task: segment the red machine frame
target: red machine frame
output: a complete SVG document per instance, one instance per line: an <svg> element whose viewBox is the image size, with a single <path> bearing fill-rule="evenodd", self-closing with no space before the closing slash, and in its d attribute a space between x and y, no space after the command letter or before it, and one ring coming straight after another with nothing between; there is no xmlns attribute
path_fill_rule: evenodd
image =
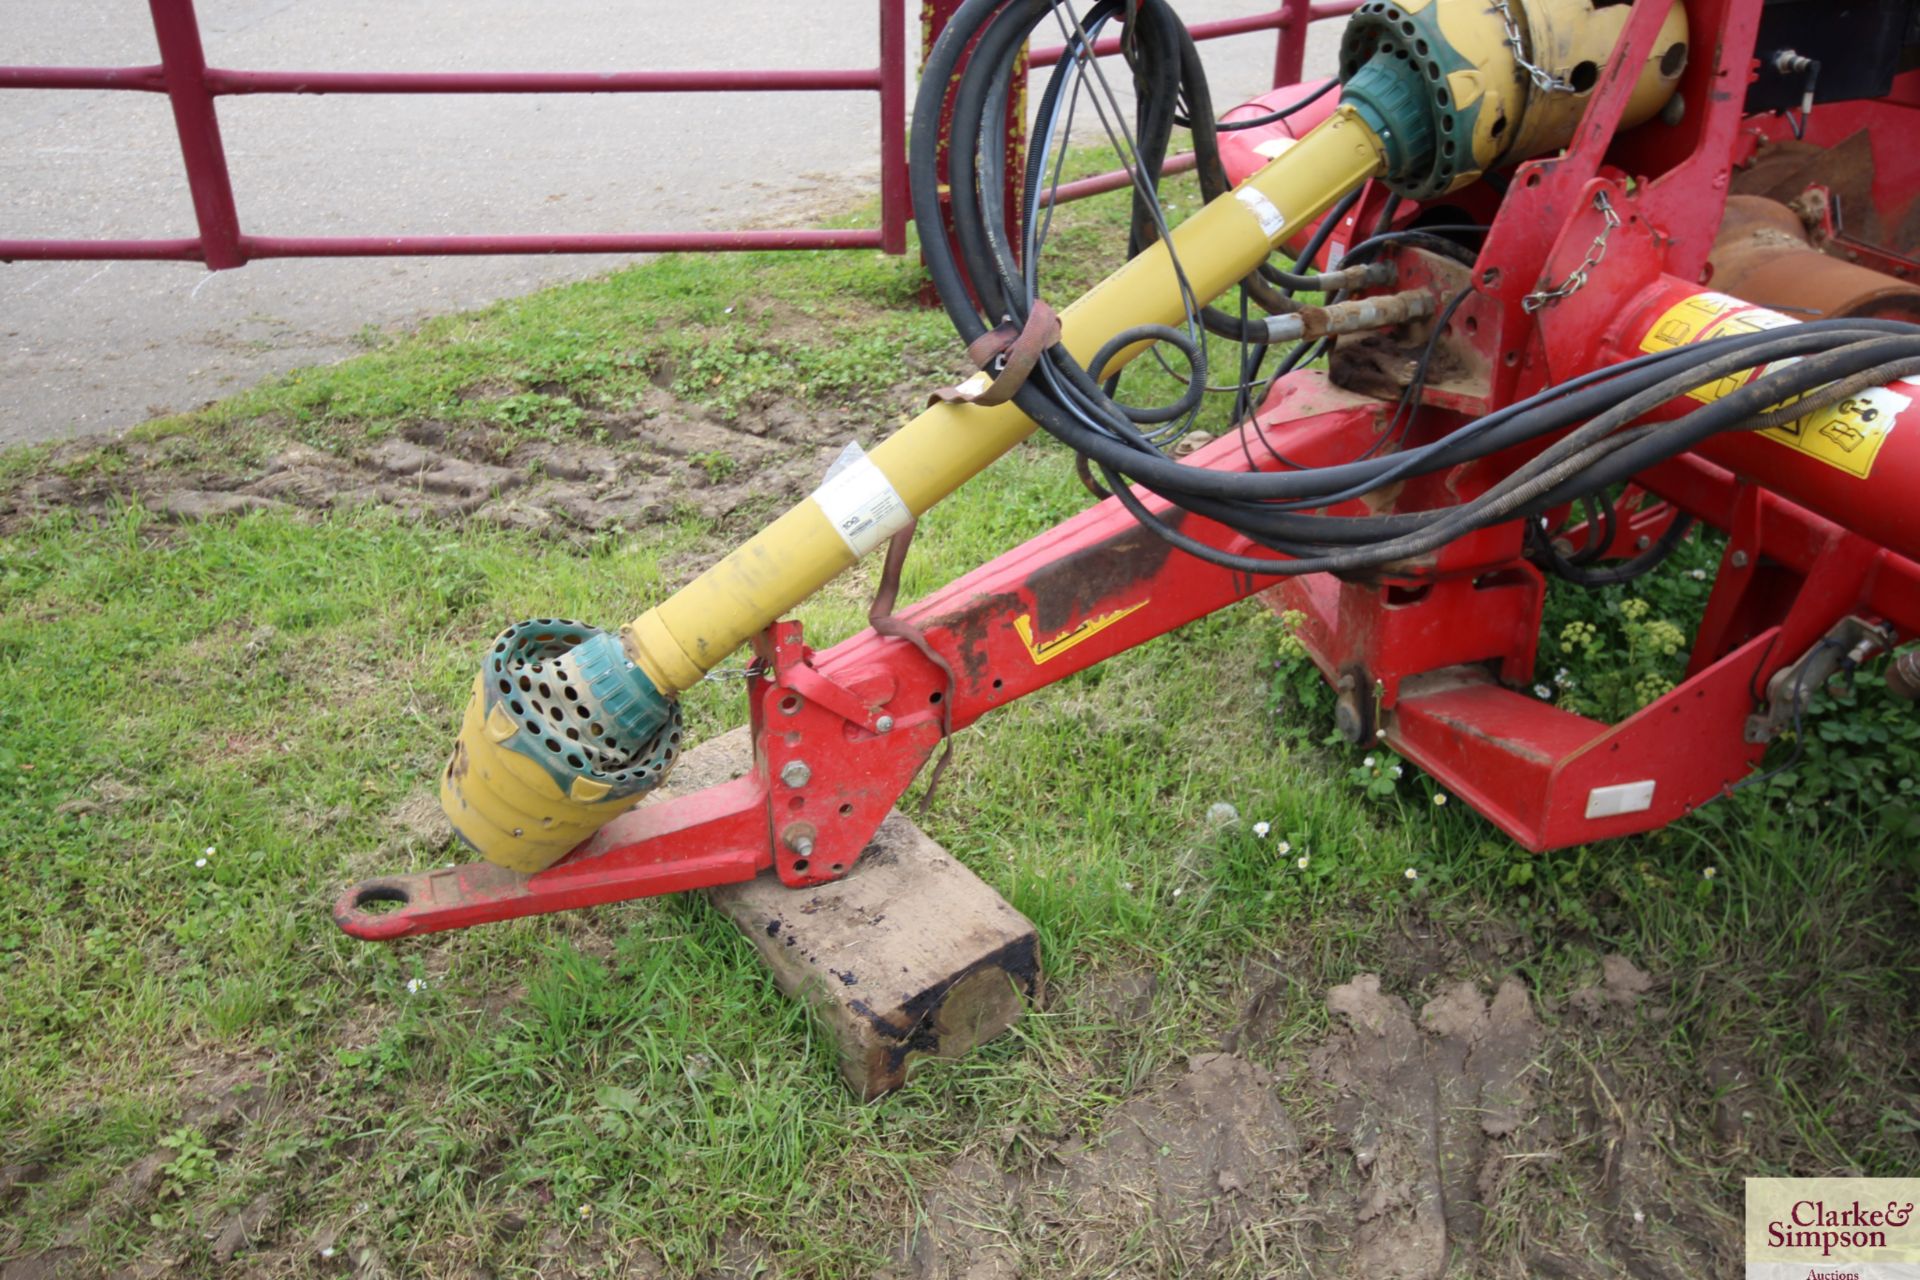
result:
<svg viewBox="0 0 1920 1280"><path fill-rule="evenodd" d="M1515 691L1531 681L1546 581L1525 558L1518 523L1479 530L1385 580L1267 579L1214 567L1170 549L1110 499L955 582L901 615L944 660L945 670L909 642L868 631L815 655L791 621L762 636L749 684L755 763L743 779L635 810L548 870L525 878L482 864L364 882L342 895L335 917L355 937L388 938L749 878L770 867L794 888L843 875L944 736L1000 705L1258 591L1306 616L1301 638L1328 678L1340 683L1366 733L1412 759L1524 845L1535 850L1655 828L1712 799L1748 771L1765 746L1747 727L1772 682L1854 617L1902 638L1920 633L1920 535L1884 544L1814 512L1844 509L1849 492L1754 452L1773 447L1734 435L1637 477L1669 510L1624 521L1610 552L1625 555L1680 510L1728 532L1728 543L1683 683L1620 725L1602 725ZM1616 125L1671 0L1639 3L1566 153L1518 168L1471 276L1477 288L1453 322L1485 367L1479 381L1427 389L1416 441L1583 372L1625 359L1648 311L1697 290L1707 271L1708 238L1662 236L1659 227L1717 227L1735 157L1759 11L1757 0L1698 0L1692 29L1715 34L1712 57L1696 59L1680 86L1690 109L1680 126L1616 140ZM1387 430L1390 405L1337 388L1324 373L1304 370L1279 382L1251 427L1212 443L1190 462L1222 470L1277 469L1281 452L1307 466L1352 458ZM1517 461L1501 455L1408 483L1393 499L1399 510L1448 505L1481 491ZM1238 534L1142 495L1149 507L1213 547L1256 553ZM1586 266L1588 284L1532 311L1525 298ZM1645 785L1644 803L1595 812L1595 791ZM1620 219L1603 262L1589 260L1604 227L1602 194ZM1920 466L1920 450L1903 437L1893 488ZM1444 266L1404 253L1402 286Z"/></svg>

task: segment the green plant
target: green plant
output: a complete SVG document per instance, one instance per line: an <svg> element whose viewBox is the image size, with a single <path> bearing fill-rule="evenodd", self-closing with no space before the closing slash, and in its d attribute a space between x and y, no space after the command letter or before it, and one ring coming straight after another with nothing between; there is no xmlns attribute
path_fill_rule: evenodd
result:
<svg viewBox="0 0 1920 1280"><path fill-rule="evenodd" d="M505 398L495 403L491 412L494 419L520 433L554 439L577 430L584 417L581 407L567 397L536 393L524 393Z"/></svg>
<svg viewBox="0 0 1920 1280"><path fill-rule="evenodd" d="M1543 681L1534 688L1538 696L1553 699L1569 709L1606 721L1619 721L1672 689L1685 664L1687 636L1680 626L1667 618L1653 616L1651 603L1637 595L1616 599L1600 599L1587 618L1569 621L1560 628L1548 650L1561 662L1550 683Z"/></svg>
<svg viewBox="0 0 1920 1280"><path fill-rule="evenodd" d="M216 1154L199 1129L184 1125L161 1137L159 1146L175 1153L174 1158L161 1166L160 1172L163 1178L159 1194L162 1199L175 1199L184 1197L196 1186L209 1180L215 1175L217 1163Z"/></svg>
<svg viewBox="0 0 1920 1280"><path fill-rule="evenodd" d="M1908 840L1920 838L1920 717L1913 704L1895 696L1885 687L1884 660L1850 678L1834 678L1810 698L1797 740L1790 731L1775 752L1791 760L1760 787L1775 802L1810 809L1847 809L1873 818L1889 832Z"/></svg>
<svg viewBox="0 0 1920 1280"><path fill-rule="evenodd" d="M700 468L710 482L719 483L732 476L738 469L738 461L723 450L690 453L688 460Z"/></svg>

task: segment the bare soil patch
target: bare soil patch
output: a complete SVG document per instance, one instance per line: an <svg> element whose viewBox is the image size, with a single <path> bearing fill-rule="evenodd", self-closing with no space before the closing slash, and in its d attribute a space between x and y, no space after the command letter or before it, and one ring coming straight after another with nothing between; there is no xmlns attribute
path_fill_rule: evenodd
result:
<svg viewBox="0 0 1920 1280"><path fill-rule="evenodd" d="M416 421L383 438L316 445L291 430L252 427L245 442L175 437L154 440L85 437L60 446L40 471L0 491L0 534L53 510L100 514L133 499L164 520L194 521L269 509L321 512L375 505L414 519L469 520L572 538L696 516L727 532L753 522L815 487L837 448L850 438L874 434L875 420L865 415L782 400L747 410L729 422L655 388L636 407L614 411L588 409L567 432L535 433L488 421Z"/></svg>
<svg viewBox="0 0 1920 1280"><path fill-rule="evenodd" d="M1654 1279L1729 1273L1737 1264L1740 1228L1723 1195L1693 1164L1719 1155L1717 1131L1697 1103L1697 1082L1657 1079L1658 1022L1640 1002L1656 982L1625 957L1607 956L1601 982L1565 995L1559 1015L1542 1013L1537 996L1518 975L1487 983L1430 975L1423 1001L1368 973L1321 993L1330 1028L1315 1044L1288 1046L1272 1067L1263 1067L1272 1003L1258 992L1225 1042L1239 1051L1196 1055L1108 1113L1093 1135L1055 1140L1034 1160L1031 1137L1002 1153L973 1149L948 1166L925 1199L919 1229L893 1274L913 1280L996 1280L1025 1275L1289 1274L1427 1280L1458 1276ZM1112 982L1098 979L1083 993L1091 1011L1110 1002ZM1129 983L1130 999L1152 987Z"/></svg>

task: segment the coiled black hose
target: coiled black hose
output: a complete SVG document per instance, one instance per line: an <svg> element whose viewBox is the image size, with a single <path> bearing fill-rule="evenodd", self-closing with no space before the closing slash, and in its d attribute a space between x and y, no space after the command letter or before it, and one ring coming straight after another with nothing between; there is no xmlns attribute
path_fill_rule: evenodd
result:
<svg viewBox="0 0 1920 1280"><path fill-rule="evenodd" d="M1136 519L1176 547L1213 563L1259 575L1384 571L1482 527L1537 516L1602 491L1715 435L1803 415L1843 397L1845 387L1920 372L1920 327L1894 321L1832 320L1702 342L1640 357L1569 380L1423 444L1335 466L1268 473L1231 473L1184 465L1166 456L1140 425L1176 421L1195 406L1206 381L1201 325L1237 338L1259 324L1205 310L1174 258L1189 327L1131 331L1106 343L1090 371L1056 344L1014 398L1021 411L1084 458ZM1034 302L1034 274L1007 240L1001 145L1007 91L1018 55L1037 25L1059 9L1058 0L967 0L937 42L922 78L915 118L927 122L953 111L948 177L958 254L939 235L922 237L933 285L963 340L969 343L1006 318L1023 325ZM1102 22L1127 21L1126 49L1139 95L1131 250L1167 234L1153 192L1172 126L1182 116L1193 124L1202 190L1211 197L1225 190L1210 101L1191 39L1164 0L1100 0L1082 17L1041 102L1042 129L1050 128L1077 50ZM1536 456L1470 501L1435 510L1368 516L1311 514L1380 488L1556 435ZM1188 392L1173 406L1141 411L1116 404L1106 362L1145 335L1179 351L1190 367ZM1236 555L1208 546L1152 512L1130 489L1136 484L1185 511L1217 521L1279 557ZM1797 360L1675 420L1642 425L1638 419L1694 386L1791 357ZM909 157L914 207L939 208L933 129L915 130ZM1038 159L1029 169L1029 213L1038 205ZM1402 231L1381 238L1381 245L1407 242Z"/></svg>

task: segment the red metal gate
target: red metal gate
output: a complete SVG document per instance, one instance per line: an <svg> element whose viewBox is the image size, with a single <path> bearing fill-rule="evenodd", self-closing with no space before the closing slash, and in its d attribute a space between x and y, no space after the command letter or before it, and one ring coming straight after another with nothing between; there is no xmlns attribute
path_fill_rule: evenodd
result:
<svg viewBox="0 0 1920 1280"><path fill-rule="evenodd" d="M207 66L193 0L149 0L161 61L154 65L129 67L0 66L0 89L115 90L166 94L172 106L199 234L171 239L0 240L0 260L163 260L201 262L215 271L266 258L618 253L785 249L876 249L895 254L905 252L908 203L905 154L907 87L905 0L879 0L880 37L877 66L850 69L590 72L386 72L238 70ZM873 92L879 96L881 221L879 229L790 229L598 234L315 236L258 235L241 229L215 107L220 96L259 94L469 94L696 93L741 92ZM1270 30L1277 32L1275 85L1298 80L1309 21L1350 13L1360 0L1287 0L1281 8L1250 17L1196 25L1194 35L1202 39ZM1119 180L1092 179L1061 195L1068 199L1121 184ZM1036 50L1033 65L1050 65L1062 50Z"/></svg>

